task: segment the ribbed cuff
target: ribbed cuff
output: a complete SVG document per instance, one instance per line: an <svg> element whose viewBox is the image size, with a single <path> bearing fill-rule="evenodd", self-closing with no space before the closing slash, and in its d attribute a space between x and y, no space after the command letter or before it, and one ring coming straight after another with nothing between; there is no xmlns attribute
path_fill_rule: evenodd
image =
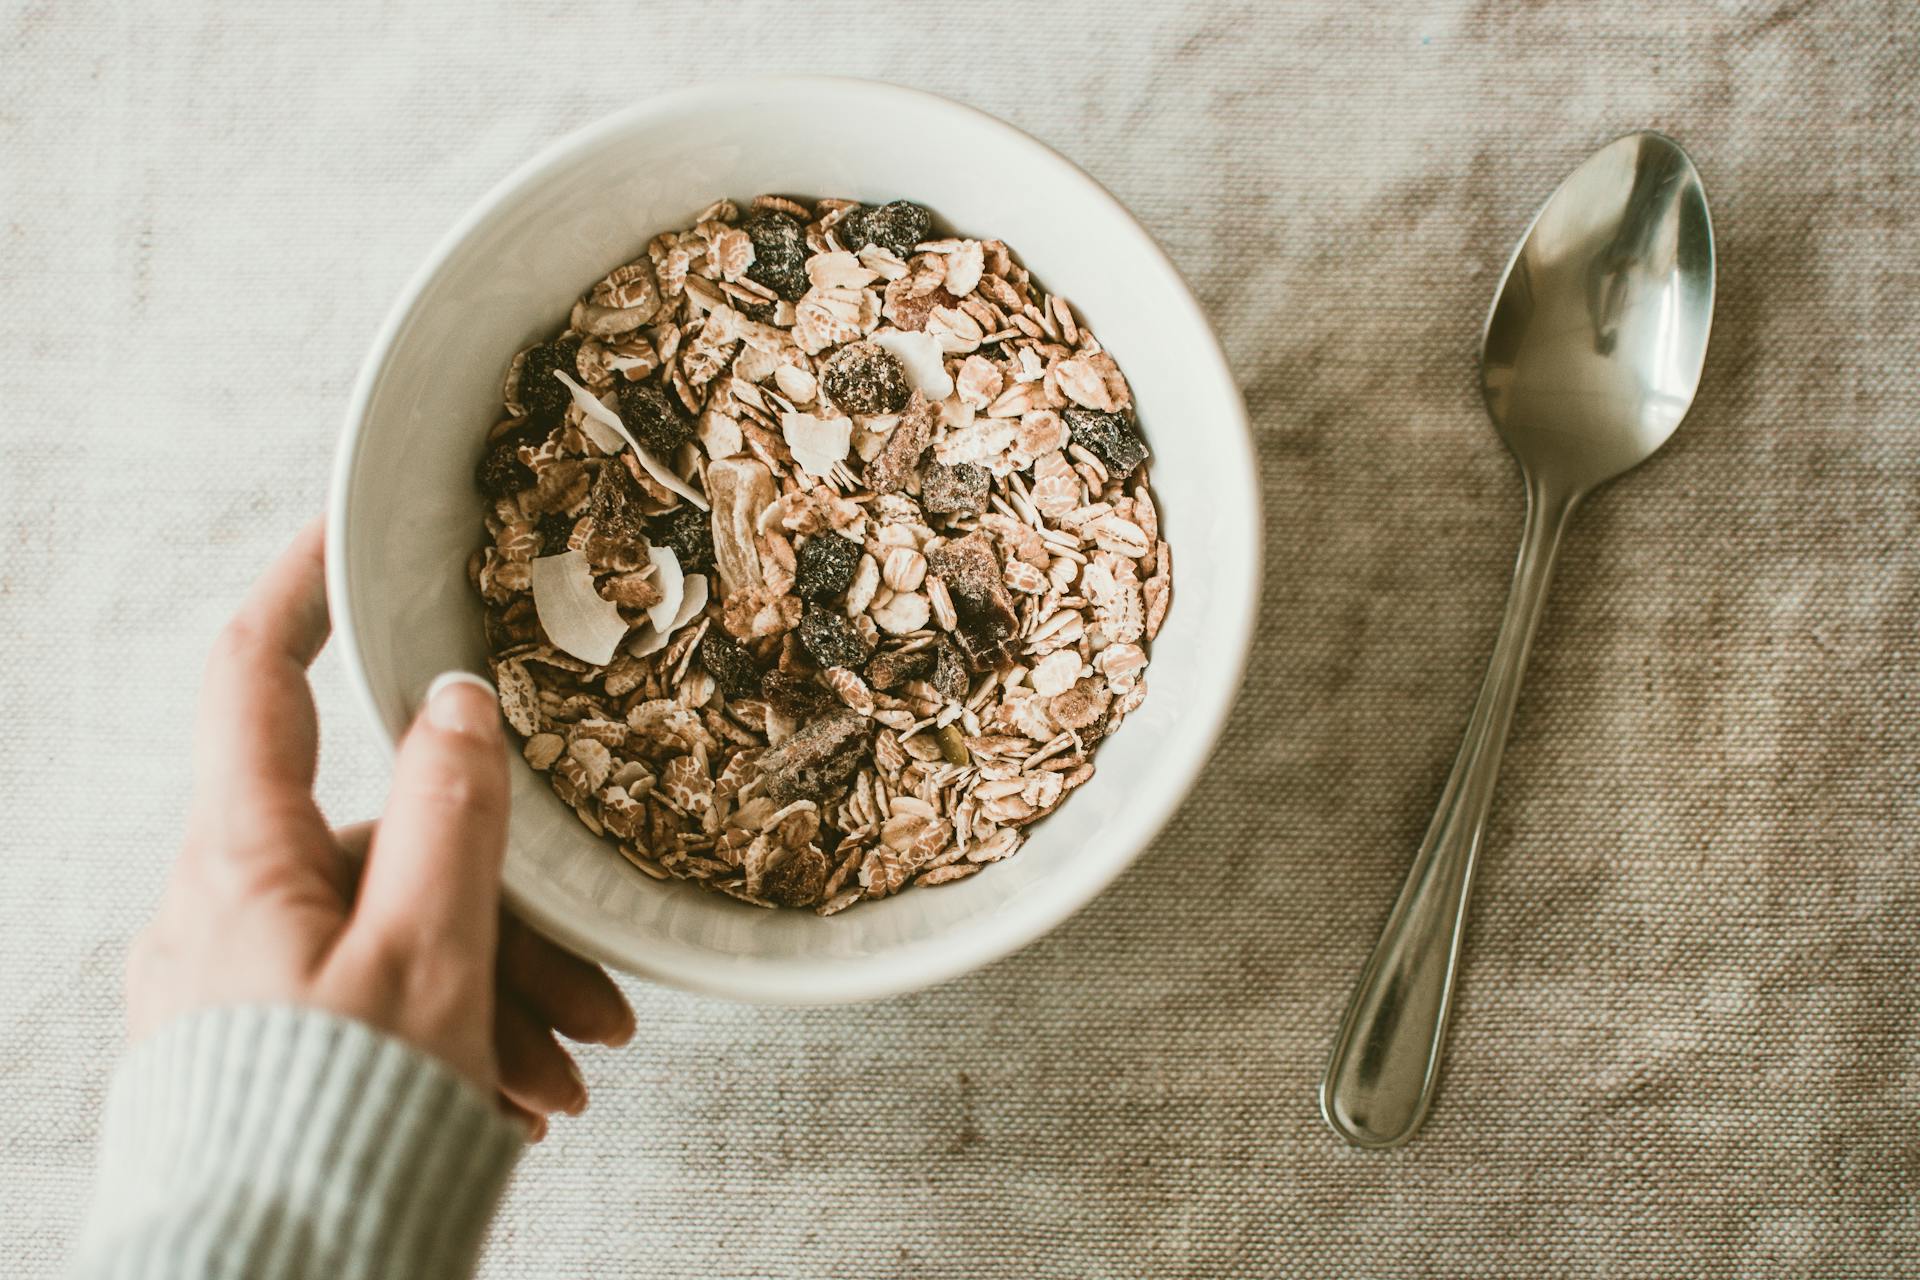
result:
<svg viewBox="0 0 1920 1280"><path fill-rule="evenodd" d="M312 1009L276 1006L215 1009L186 1016L130 1050L111 1082L104 1115L97 1197L81 1240L78 1274L154 1279L180 1277L450 1278L470 1275L489 1218L523 1144L521 1130L479 1092L441 1063L360 1023Z"/></svg>

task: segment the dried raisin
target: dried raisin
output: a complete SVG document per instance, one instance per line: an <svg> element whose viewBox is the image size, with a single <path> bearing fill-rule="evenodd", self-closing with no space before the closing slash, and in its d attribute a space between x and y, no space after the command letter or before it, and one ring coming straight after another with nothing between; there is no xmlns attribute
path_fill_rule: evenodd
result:
<svg viewBox="0 0 1920 1280"><path fill-rule="evenodd" d="M794 592L806 599L823 600L839 595L847 589L853 579L861 552L860 545L833 533L821 533L809 537L798 549Z"/></svg>

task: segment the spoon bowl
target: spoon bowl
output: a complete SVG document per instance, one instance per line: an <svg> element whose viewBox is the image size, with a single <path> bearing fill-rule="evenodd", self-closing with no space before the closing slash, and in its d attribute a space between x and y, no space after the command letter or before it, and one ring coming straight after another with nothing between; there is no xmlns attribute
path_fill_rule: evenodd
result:
<svg viewBox="0 0 1920 1280"><path fill-rule="evenodd" d="M1671 436L1697 392L1711 320L1715 272L1710 220L1698 172L1676 142L1652 132L1624 136L1596 152L1566 179L1537 215L1510 262L1489 315L1482 347L1481 385L1494 425L1519 462L1526 482L1527 516L1502 628L1458 755L1413 867L1348 1006L1321 1089L1322 1115L1341 1137L1362 1147L1394 1147L1416 1132L1435 1093L1470 889L1508 729L1560 538L1581 495L1645 460Z"/></svg>
<svg viewBox="0 0 1920 1280"><path fill-rule="evenodd" d="M1513 254L1489 312L1482 348L1481 387L1495 427L1528 472L1581 494L1645 460L1667 440L1686 412L1698 389L1711 321L1716 276L1711 226L1700 176L1684 150L1662 134L1643 132L1624 136L1596 152L1568 177L1545 204Z"/></svg>

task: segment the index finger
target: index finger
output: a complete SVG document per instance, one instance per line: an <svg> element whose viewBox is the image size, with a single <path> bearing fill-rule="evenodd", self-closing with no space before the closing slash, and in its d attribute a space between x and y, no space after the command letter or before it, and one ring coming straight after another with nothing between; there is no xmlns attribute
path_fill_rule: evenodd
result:
<svg viewBox="0 0 1920 1280"><path fill-rule="evenodd" d="M329 631L323 567L323 523L317 519L306 526L255 584L214 645L203 680L194 748L195 810L248 824L251 834L282 830L291 822L307 835L312 824L326 830L310 795L317 765L318 724L305 671L325 644Z"/></svg>

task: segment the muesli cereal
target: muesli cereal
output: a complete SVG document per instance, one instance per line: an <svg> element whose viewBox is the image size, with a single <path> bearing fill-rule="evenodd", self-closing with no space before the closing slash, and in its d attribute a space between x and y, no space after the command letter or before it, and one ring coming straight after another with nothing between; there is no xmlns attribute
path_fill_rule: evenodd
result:
<svg viewBox="0 0 1920 1280"><path fill-rule="evenodd" d="M477 469L488 540L470 559L504 714L558 796L648 876L691 880L746 902L835 913L859 901L964 878L1018 851L1025 829L1092 775L1095 746L1146 697L1147 648L1167 609L1171 578L1125 377L1063 299L1040 292L1003 242L935 236L926 208L761 195L744 210L723 199L590 288L559 335L515 355L506 374L505 407Z"/></svg>

